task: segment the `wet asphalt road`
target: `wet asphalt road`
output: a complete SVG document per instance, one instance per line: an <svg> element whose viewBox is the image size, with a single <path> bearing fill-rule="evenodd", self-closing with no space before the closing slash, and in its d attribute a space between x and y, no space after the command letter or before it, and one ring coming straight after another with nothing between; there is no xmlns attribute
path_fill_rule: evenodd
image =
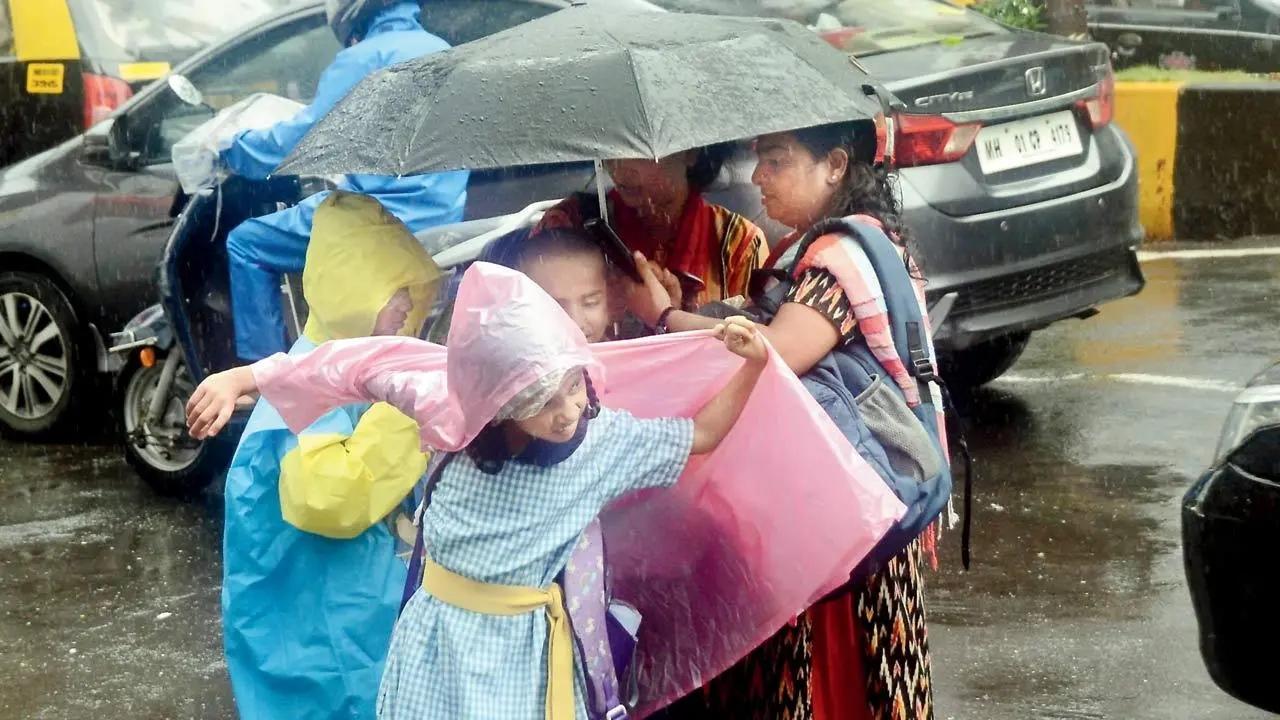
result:
<svg viewBox="0 0 1280 720"><path fill-rule="evenodd" d="M927 579L938 718L994 720L1033 718L1192 718L1244 720L1266 717L1217 691L1202 667L1181 566L1178 499L1208 461L1235 387L1280 354L1280 256L1147 261L1147 291L1084 322L1071 321L1039 334L1013 372L968 402L970 444L979 462L973 571L958 568L958 532L944 537L941 570ZM220 718L233 716L217 622L221 504L217 495L186 503L155 498L133 475L110 445L52 446L0 443L0 718Z"/></svg>

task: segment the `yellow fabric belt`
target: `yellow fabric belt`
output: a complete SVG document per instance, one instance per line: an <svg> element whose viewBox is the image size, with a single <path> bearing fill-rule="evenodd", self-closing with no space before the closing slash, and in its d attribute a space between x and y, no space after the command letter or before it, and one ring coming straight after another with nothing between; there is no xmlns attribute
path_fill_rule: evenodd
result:
<svg viewBox="0 0 1280 720"><path fill-rule="evenodd" d="M465 610L488 615L518 615L545 609L549 623L548 647L547 690L545 705L545 720L575 720L573 643L561 589L558 584L552 583L546 590L530 587L493 584L476 581L457 574L426 558L424 565L423 589L442 602Z"/></svg>

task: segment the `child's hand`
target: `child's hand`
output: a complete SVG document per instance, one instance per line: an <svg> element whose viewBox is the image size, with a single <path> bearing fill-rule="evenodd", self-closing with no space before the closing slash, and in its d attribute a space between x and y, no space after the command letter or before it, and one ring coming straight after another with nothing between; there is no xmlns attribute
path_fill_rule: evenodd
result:
<svg viewBox="0 0 1280 720"><path fill-rule="evenodd" d="M188 427L191 437L198 440L214 436L224 427L238 405L253 399L242 397L257 390L250 367L246 366L214 374L206 378L197 388L186 406Z"/></svg>
<svg viewBox="0 0 1280 720"><path fill-rule="evenodd" d="M722 340L728 350L752 363L763 364L768 359L768 352L762 335L751 320L741 316L736 316L727 319L715 328L715 337Z"/></svg>

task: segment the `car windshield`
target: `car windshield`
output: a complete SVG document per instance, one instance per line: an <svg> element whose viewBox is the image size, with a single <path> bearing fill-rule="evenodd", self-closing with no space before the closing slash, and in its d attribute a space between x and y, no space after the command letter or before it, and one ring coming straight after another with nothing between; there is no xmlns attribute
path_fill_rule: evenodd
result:
<svg viewBox="0 0 1280 720"><path fill-rule="evenodd" d="M184 59L235 27L292 4L295 0L219 0L215 2L182 3L171 0L85 0L78 9L77 25L89 24L103 41L123 57L174 62Z"/></svg>
<svg viewBox="0 0 1280 720"><path fill-rule="evenodd" d="M719 14L786 18L808 25L837 47L855 55L867 55L925 44L954 41L965 38L1006 32L1003 27L973 12L936 0L841 0L657 0L658 4L669 10Z"/></svg>

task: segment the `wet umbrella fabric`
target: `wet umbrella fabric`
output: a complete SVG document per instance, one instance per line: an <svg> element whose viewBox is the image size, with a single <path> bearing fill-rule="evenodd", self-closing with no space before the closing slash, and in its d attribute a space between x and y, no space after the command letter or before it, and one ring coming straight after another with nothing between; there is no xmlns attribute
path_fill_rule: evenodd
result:
<svg viewBox="0 0 1280 720"><path fill-rule="evenodd" d="M863 90L872 81L843 55L801 25L789 21L673 13L604 11L588 6L575 6L450 50L389 68L367 78L305 137L277 171L283 174L359 173L404 175L462 168L478 169L606 159L658 158L692 148L795 128L874 117L881 103Z"/></svg>

